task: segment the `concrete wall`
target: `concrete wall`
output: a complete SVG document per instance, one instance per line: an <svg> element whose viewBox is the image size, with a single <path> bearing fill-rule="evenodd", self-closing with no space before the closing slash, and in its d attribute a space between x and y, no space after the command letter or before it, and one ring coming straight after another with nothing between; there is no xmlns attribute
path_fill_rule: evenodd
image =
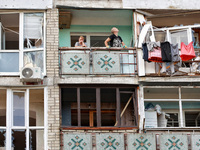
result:
<svg viewBox="0 0 200 150"><path fill-rule="evenodd" d="M54 6L55 4L55 6L60 5L66 6L79 7L84 7L82 8L86 7L99 8L122 8L122 0L99 0L101 1L97 0L72 0L74 1L70 0L55 0Z"/></svg>
<svg viewBox="0 0 200 150"><path fill-rule="evenodd" d="M62 5L63 6L80 7L85 8L83 7L90 8L117 8L136 9L199 9L200 1L198 0L192 0L194 1L186 0L100 0L102 1L94 0L72 0L74 1L66 0L55 0L54 6Z"/></svg>
<svg viewBox="0 0 200 150"><path fill-rule="evenodd" d="M0 9L45 9L52 8L53 4L52 6L52 2L53 0L27 0L26 1L22 0L1 0L0 3Z"/></svg>
<svg viewBox="0 0 200 150"><path fill-rule="evenodd" d="M200 3L200 1L198 0L192 0L194 1L188 0L122 0L123 2L123 8L140 9L199 9Z"/></svg>

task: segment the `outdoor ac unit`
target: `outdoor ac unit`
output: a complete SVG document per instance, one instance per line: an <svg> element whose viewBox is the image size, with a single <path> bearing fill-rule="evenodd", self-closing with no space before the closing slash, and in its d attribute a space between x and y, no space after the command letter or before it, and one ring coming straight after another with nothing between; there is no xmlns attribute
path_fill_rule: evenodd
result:
<svg viewBox="0 0 200 150"><path fill-rule="evenodd" d="M44 79L43 78L42 72L40 67L23 67L20 72L20 81L23 82L39 82Z"/></svg>

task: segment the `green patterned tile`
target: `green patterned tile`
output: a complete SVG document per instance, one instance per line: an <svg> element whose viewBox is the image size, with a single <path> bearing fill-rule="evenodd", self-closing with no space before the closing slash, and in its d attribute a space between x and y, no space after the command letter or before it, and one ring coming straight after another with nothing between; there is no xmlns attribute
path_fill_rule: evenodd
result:
<svg viewBox="0 0 200 150"><path fill-rule="evenodd" d="M122 134L116 134L112 133L114 134L110 133L112 134L96 134L96 144L97 150L124 150L124 135Z"/></svg>
<svg viewBox="0 0 200 150"><path fill-rule="evenodd" d="M188 150L188 144L187 135L170 134L169 134L162 134L164 135L160 135L160 149L163 150Z"/></svg>
<svg viewBox="0 0 200 150"><path fill-rule="evenodd" d="M92 150L92 144L91 135L83 134L64 134L63 137L64 149L62 150Z"/></svg>
<svg viewBox="0 0 200 150"><path fill-rule="evenodd" d="M93 53L93 73L96 74L120 74L120 57L119 53L113 53L106 52L102 53Z"/></svg>
<svg viewBox="0 0 200 150"><path fill-rule="evenodd" d="M153 134L128 134L127 136L127 140L128 150L156 150L156 142L155 135Z"/></svg>
<svg viewBox="0 0 200 150"><path fill-rule="evenodd" d="M89 66L90 68L89 59L89 53L77 53L63 52L62 55L61 64L61 68L62 74L89 74Z"/></svg>
<svg viewBox="0 0 200 150"><path fill-rule="evenodd" d="M200 150L200 135L191 135L191 144L192 150Z"/></svg>

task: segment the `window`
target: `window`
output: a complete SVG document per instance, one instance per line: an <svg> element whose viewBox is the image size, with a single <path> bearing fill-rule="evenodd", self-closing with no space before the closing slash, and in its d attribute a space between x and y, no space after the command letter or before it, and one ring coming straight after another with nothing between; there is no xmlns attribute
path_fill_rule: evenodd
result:
<svg viewBox="0 0 200 150"><path fill-rule="evenodd" d="M30 13L22 12L20 13L13 13L5 14L7 13L0 14L0 70L0 74L11 75L19 75L19 70L23 67L40 67L44 74L46 73L45 70L45 61L44 57L45 57L44 53L45 49L45 36L44 38L45 32L45 13L41 12L35 13Z"/></svg>
<svg viewBox="0 0 200 150"><path fill-rule="evenodd" d="M130 127L137 126L137 102L135 98L135 88L111 88L113 87L108 88L104 87L100 88L92 88L61 88L62 108L62 127L72 126L77 127L75 126L88 127Z"/></svg>
<svg viewBox="0 0 200 150"><path fill-rule="evenodd" d="M152 88L147 87L149 88L144 88L144 97L145 113L146 127L200 127L200 98L199 100L200 94L200 89L191 87L190 88L186 87L180 87L174 88L162 87L158 88L150 87ZM155 122L157 123L152 125L150 120L152 116L148 115L148 114L152 113L153 111L155 114Z"/></svg>
<svg viewBox="0 0 200 150"><path fill-rule="evenodd" d="M175 127L179 127L179 120L180 118L178 117L179 113L179 103L177 102L158 101L152 101L150 102L145 102L145 114L148 118L144 119L147 121L145 123L147 127ZM152 126L152 123L150 119L154 119L154 123L155 122L157 123L153 125L155 126ZM153 114L155 115L154 118L150 118L151 116L147 115L149 114ZM157 109L160 107L162 109Z"/></svg>
<svg viewBox="0 0 200 150"><path fill-rule="evenodd" d="M44 92L46 89L37 88L39 89L0 89L0 145L0 149L4 148L11 149L24 149L41 150L46 149L45 147L46 139L44 135L48 132L45 126L47 120L46 115L44 112L46 105L46 101L44 96Z"/></svg>
<svg viewBox="0 0 200 150"><path fill-rule="evenodd" d="M171 31L171 43L173 44L177 44L177 42L180 49L181 45L181 41L182 42L187 45L189 44L188 41L189 41L188 36L188 31L186 30L182 30L180 31Z"/></svg>
<svg viewBox="0 0 200 150"><path fill-rule="evenodd" d="M109 37L110 33L71 33L71 47L74 47L75 43L79 41L78 40L80 36L84 36L85 40L86 44L87 42L88 47L105 47L104 41Z"/></svg>

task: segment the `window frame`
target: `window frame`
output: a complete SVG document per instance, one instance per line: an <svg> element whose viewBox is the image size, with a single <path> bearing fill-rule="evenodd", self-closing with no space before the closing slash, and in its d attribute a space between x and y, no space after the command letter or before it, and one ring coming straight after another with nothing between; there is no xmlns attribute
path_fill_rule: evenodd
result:
<svg viewBox="0 0 200 150"><path fill-rule="evenodd" d="M78 125L76 126L68 126L62 125L62 121L61 123L61 127L64 128L77 129L109 129L113 128L118 129L129 129L138 128L138 108L137 91L137 87L116 87L118 86L112 87L107 87L103 86L99 87L98 86L92 87L94 86L90 87L80 86L81 87L74 86L76 87L70 86L60 86L60 91L62 91L62 88L76 88L77 90L77 119ZM86 88L84 89L91 88L95 88L96 90L96 103L95 101L96 108L97 126L93 127L94 126L90 126L90 122L92 125L92 120L91 122L89 117L89 126L81 126L81 106L80 108L81 103L80 90L82 88ZM100 90L101 88L104 89L110 89L108 88L115 89L116 91L116 107L115 111L116 117L116 124L113 126L102 126L101 123L101 115L102 111L101 106ZM129 93L126 91L121 91L118 89L122 89L125 88L130 88L134 90L135 91L130 91L129 94L133 94L132 100L136 101L134 103L134 114L136 118L135 125L133 126L121 126L121 122L120 115L121 111L120 106L121 101L120 98L120 93ZM62 97L60 97L60 105L62 105ZM62 113L63 115L62 109L60 109L60 113L63 118ZM117 121L118 120L120 121Z"/></svg>
<svg viewBox="0 0 200 150"><path fill-rule="evenodd" d="M5 147L8 149L11 149L12 145L12 130L25 130L26 138L26 149L29 149L29 143L30 139L29 136L30 130L43 130L44 132L44 150L47 150L48 148L47 140L48 126L48 94L47 87L36 87L32 88L32 87L25 88L21 87L16 87L18 88L0 88L1 89L5 89L6 91L6 126L4 127L0 127L0 129L5 130L6 130L6 143ZM29 126L29 99L30 95L29 91L33 89L39 89L43 90L44 94L44 125L42 126ZM13 102L13 93L16 92L24 92L25 94L25 101L24 99L25 105L25 125L23 126L13 126L13 108L12 110ZM26 90L24 91L19 91L19 89L22 90Z"/></svg>
<svg viewBox="0 0 200 150"><path fill-rule="evenodd" d="M182 103L183 102L200 102L200 99L182 99L181 94L181 89L188 88L198 88L200 91L200 87L198 86L192 87L194 86L144 86L140 88L142 93L143 93L141 99L142 97L143 101L142 103L145 107L144 102L179 102L179 109L175 110L176 109L170 110L165 110L165 112L174 113L172 112L177 113L178 113L178 115L179 127L157 127L154 129L159 128L167 129L174 128L200 128L200 126L198 127L186 127L185 124L186 126L185 117L185 111L189 111L184 109L183 110ZM153 89L159 88L163 88L163 89L167 88L171 88L178 89L178 94L179 98L177 99L147 99L144 98L144 93L145 95L144 90L146 88L155 88ZM196 109L189 110L190 112L194 111L199 110L195 108ZM143 112L144 114L144 110L142 110ZM145 114L144 117L145 119ZM200 108L198 109L200 110ZM148 129L147 127L146 129Z"/></svg>
<svg viewBox="0 0 200 150"><path fill-rule="evenodd" d="M97 33L93 32L71 32L70 35L70 47L74 47L75 46L71 45L71 36L86 36L85 42L87 43L88 47L92 47L91 46L90 44L92 43L90 43L91 37L92 36L108 36L109 37L111 33L109 32L95 32ZM78 42L78 39L77 40Z"/></svg>
<svg viewBox="0 0 200 150"><path fill-rule="evenodd" d="M0 75L18 76L20 75L20 71L23 66L24 68L24 53L27 52L32 52L43 51L43 73L42 71L43 76L46 76L46 12L44 11L18 11L14 12L0 12L0 16L2 14L19 14L19 49L17 50L1 50L0 48L0 53L11 53L15 52L19 54L19 71L17 72L0 72ZM27 13L43 13L44 26L42 27L44 28L43 35L44 40L43 43L43 48L29 49L24 49L24 33L23 35L24 29L24 14L26 14Z"/></svg>

